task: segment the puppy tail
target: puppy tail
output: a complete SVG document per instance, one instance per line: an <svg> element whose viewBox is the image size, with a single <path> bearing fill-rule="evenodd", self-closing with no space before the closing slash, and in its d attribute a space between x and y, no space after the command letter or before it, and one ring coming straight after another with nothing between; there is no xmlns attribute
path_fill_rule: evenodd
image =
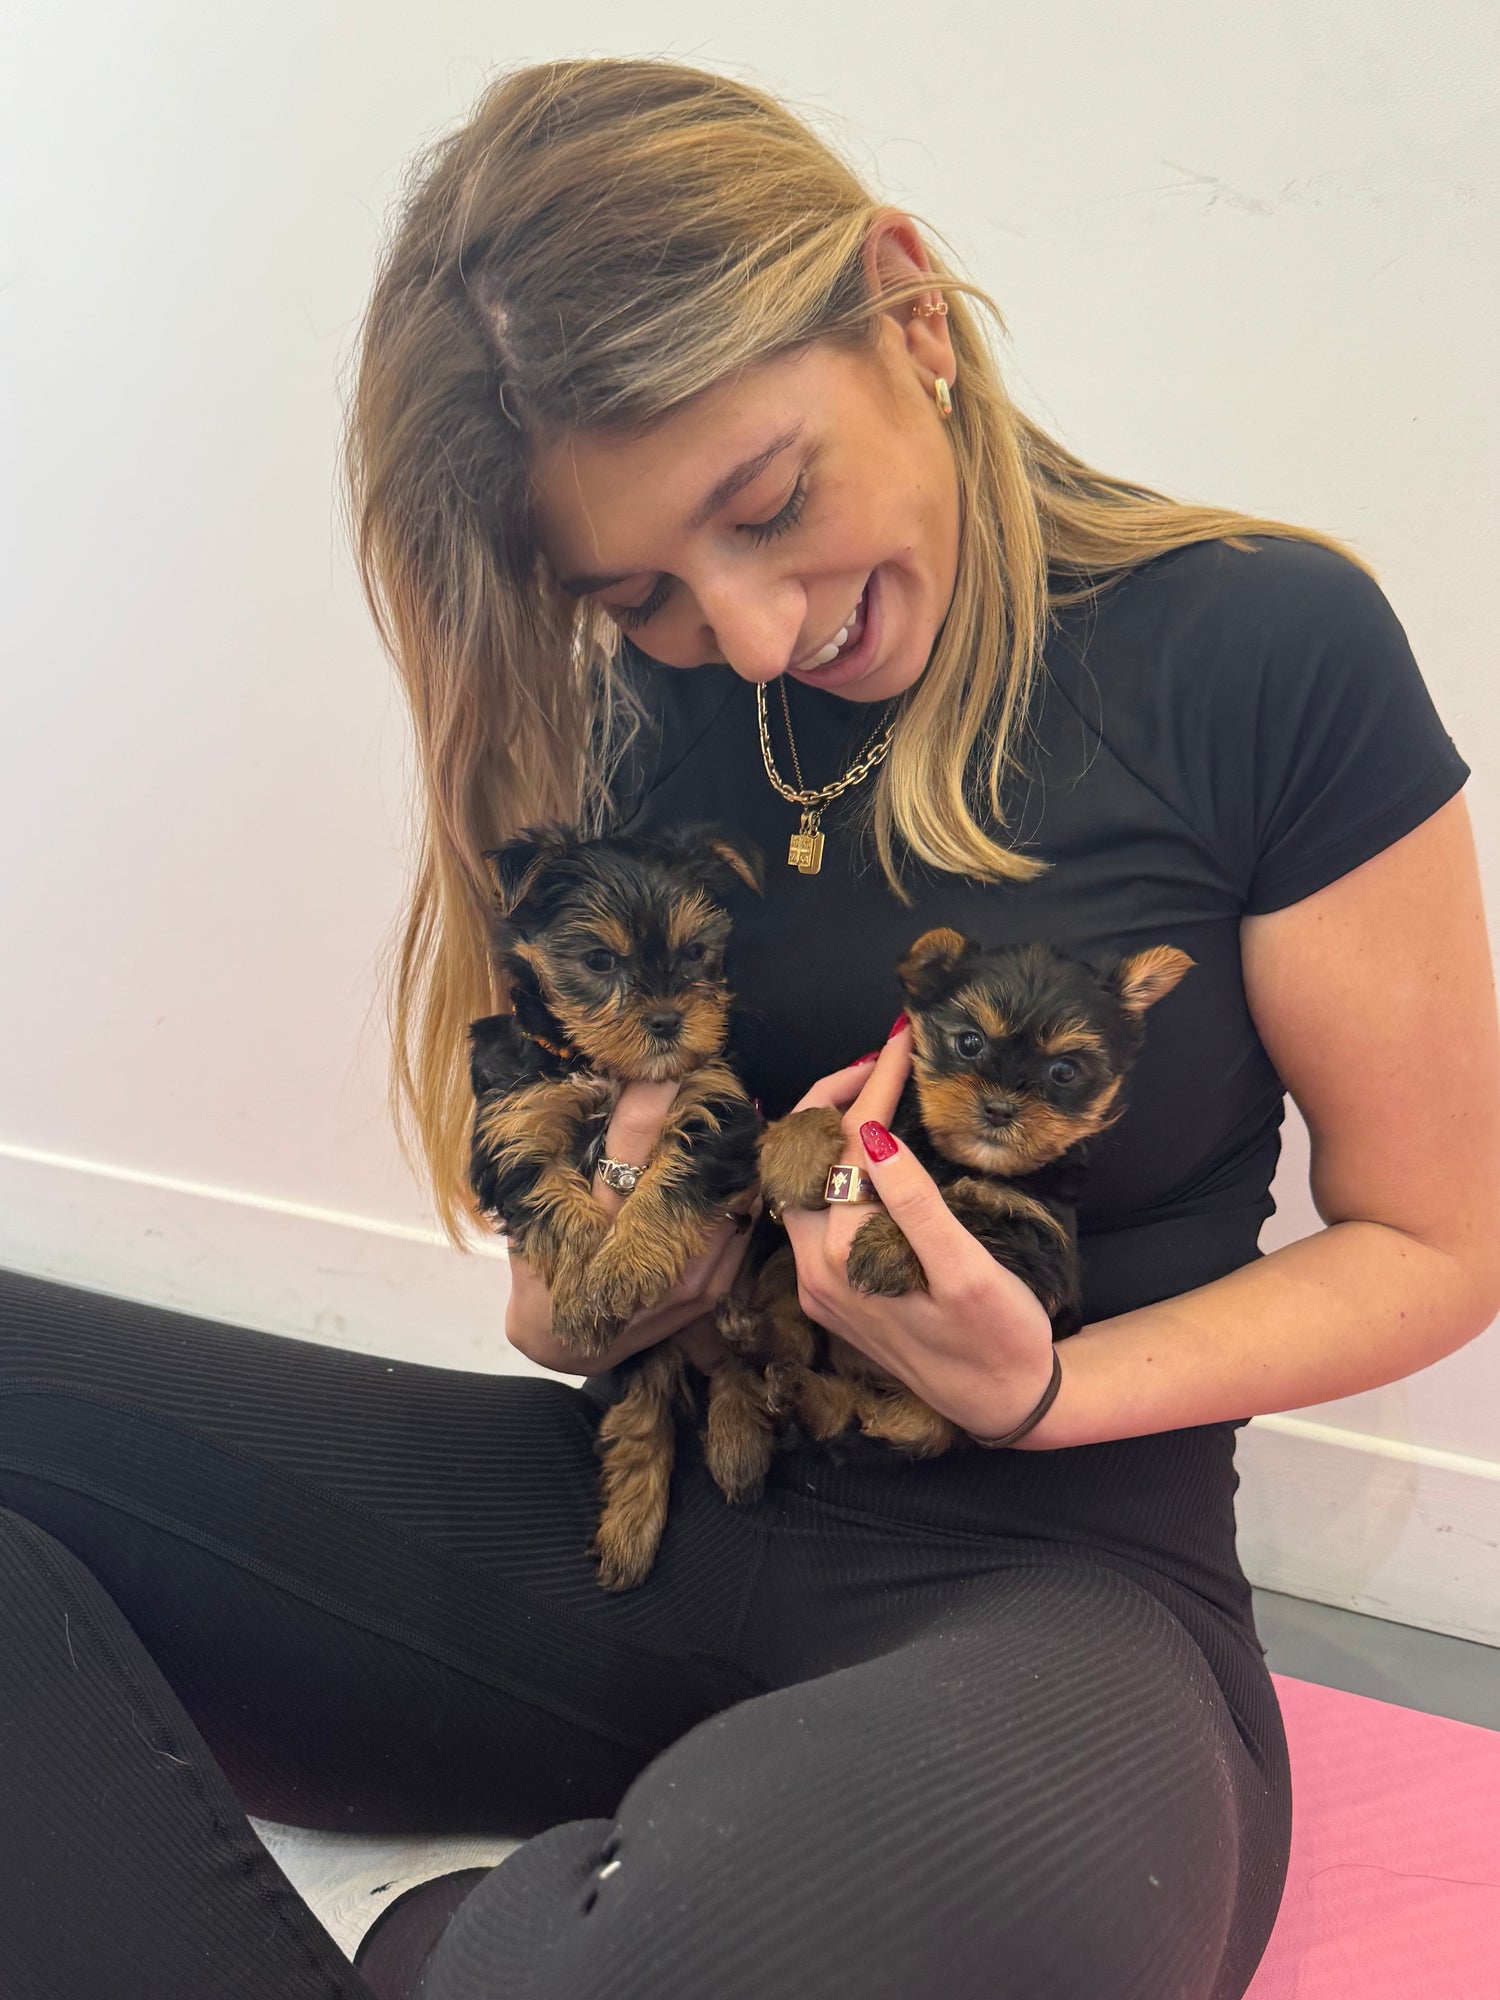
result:
<svg viewBox="0 0 1500 2000"><path fill-rule="evenodd" d="M602 1512L593 1545L601 1586L618 1591L638 1587L650 1572L664 1531L676 1443L673 1413L674 1396L685 1391L685 1357L670 1339L643 1351L636 1374L623 1397L606 1409L595 1442L603 1463L601 1478Z"/></svg>

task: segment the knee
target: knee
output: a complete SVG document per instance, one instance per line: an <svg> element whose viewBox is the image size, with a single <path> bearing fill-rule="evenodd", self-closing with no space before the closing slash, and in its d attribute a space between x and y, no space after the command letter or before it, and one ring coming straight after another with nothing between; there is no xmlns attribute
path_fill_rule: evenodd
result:
<svg viewBox="0 0 1500 2000"><path fill-rule="evenodd" d="M724 1991L723 1934L758 1938L767 1954L793 1953L807 1990L907 1993L936 1988L956 2000L1002 1992L1060 2000L1211 2000L1234 1917L1239 1867L1238 1820L1231 1778L1210 1727L1182 1729L1169 1745L1149 1729L1122 1746L1118 1728L1092 1742L1083 1717L1069 1746L1024 1784L1006 1755L993 1761L994 1782L976 1775L987 1762L970 1735L967 1752L937 1742L921 1758L872 1718L861 1743L818 1744L796 1726L797 1692L788 1689L712 1716L653 1761L622 1799L608 1856L583 1888L579 1916L629 1951L670 1933L674 1950L700 1954L706 1990Z"/></svg>

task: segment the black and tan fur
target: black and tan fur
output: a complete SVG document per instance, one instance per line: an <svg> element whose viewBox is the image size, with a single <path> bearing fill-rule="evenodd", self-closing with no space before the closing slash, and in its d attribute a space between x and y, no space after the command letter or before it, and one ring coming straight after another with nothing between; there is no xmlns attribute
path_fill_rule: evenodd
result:
<svg viewBox="0 0 1500 2000"><path fill-rule="evenodd" d="M705 1246L727 1207L746 1214L757 1195L758 1112L723 1055L731 1000L723 973L731 922L720 899L736 880L760 892L763 862L758 850L712 826L586 841L559 826L528 830L485 857L495 889L491 942L512 1009L470 1025L470 1071L475 1097L470 1173L477 1204L550 1287L555 1336L585 1359L604 1353L629 1318L658 1302ZM673 1401L697 1413L684 1354L671 1338L622 1363L630 1384L599 1426L603 1506L594 1546L604 1587L629 1589L648 1574L663 1530L675 1447ZM621 1089L630 1080L677 1081L678 1093L642 1176L613 1221L592 1195L592 1179ZM723 1382L735 1406L721 1413L716 1434L733 1438L745 1423L767 1434L772 1422L760 1376Z"/></svg>
<svg viewBox="0 0 1500 2000"><path fill-rule="evenodd" d="M1125 1077L1143 1042L1145 1011L1176 986L1194 962L1174 946L1156 946L1096 967L1038 942L988 951L952 929L935 929L919 938L898 967L912 1029L912 1071L891 1128L937 1182L950 1209L996 1260L1022 1278L1046 1307L1058 1341L1082 1324L1076 1210L1091 1140L1123 1115ZM718 1326L727 1343L764 1372L772 1408L792 1412L805 1434L822 1441L854 1424L915 1457L931 1457L965 1441L965 1433L884 1372L850 1343L808 1322L797 1302L795 1265L788 1245L757 1258L747 1291L722 1302ZM828 1168L855 1156L838 1111L813 1109L780 1119L763 1134L760 1157L763 1196L782 1205L821 1209ZM896 1297L928 1286L923 1269L889 1213L871 1214L853 1237L846 1266L850 1286L865 1293Z"/></svg>

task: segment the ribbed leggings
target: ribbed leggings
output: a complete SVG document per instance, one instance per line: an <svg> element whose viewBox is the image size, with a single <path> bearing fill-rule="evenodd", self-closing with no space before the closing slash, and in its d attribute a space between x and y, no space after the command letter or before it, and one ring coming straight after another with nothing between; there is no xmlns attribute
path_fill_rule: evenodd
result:
<svg viewBox="0 0 1500 2000"><path fill-rule="evenodd" d="M599 1405L566 1383L393 1364L0 1272L0 1990L7 2000L350 2000L369 1991L260 1844L245 1814L320 1829L527 1836L459 1905L427 1974L427 2000L916 2000L1238 2000L1260 1958L1282 1894L1291 1823L1284 1737L1253 1629L1227 1639L1243 1688L1231 1706L1199 1643L1157 1593L1085 1547L952 1525L939 1461L842 1475L836 1502L819 1494L820 1450L781 1452L763 1504L735 1509L716 1492L683 1425L666 1539L646 1586L614 1596L593 1580ZM969 1483L1021 1454L970 1454Z"/></svg>

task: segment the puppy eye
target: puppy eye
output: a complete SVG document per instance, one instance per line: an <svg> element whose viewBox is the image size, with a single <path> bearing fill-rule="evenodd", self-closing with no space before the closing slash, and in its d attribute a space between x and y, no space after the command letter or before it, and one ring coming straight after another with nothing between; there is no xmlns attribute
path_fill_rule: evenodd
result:
<svg viewBox="0 0 1500 2000"><path fill-rule="evenodd" d="M700 962L706 954L706 946L701 942L696 941L685 946L681 953L683 959L690 962Z"/></svg>
<svg viewBox="0 0 1500 2000"><path fill-rule="evenodd" d="M1078 1073L1078 1064L1066 1058L1059 1058L1050 1063L1048 1073L1050 1078L1054 1083L1065 1084L1072 1081Z"/></svg>
<svg viewBox="0 0 1500 2000"><path fill-rule="evenodd" d="M975 1030L969 1029L956 1034L953 1039L953 1046L956 1053L967 1059L977 1058L984 1050L986 1043L985 1037Z"/></svg>
<svg viewBox="0 0 1500 2000"><path fill-rule="evenodd" d="M596 973L603 974L613 970L616 962L615 954L601 948L585 953L584 963L588 969Z"/></svg>

